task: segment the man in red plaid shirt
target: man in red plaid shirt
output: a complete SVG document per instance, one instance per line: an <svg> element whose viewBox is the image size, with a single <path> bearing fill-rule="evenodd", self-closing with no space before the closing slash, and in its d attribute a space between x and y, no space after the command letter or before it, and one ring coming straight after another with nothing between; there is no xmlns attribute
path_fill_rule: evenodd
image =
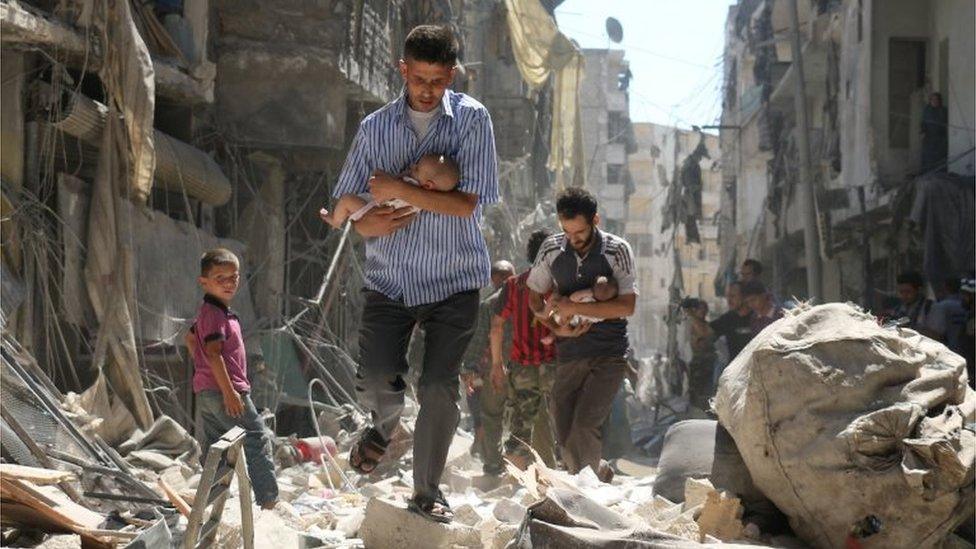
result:
<svg viewBox="0 0 976 549"><path fill-rule="evenodd" d="M555 356L555 346L542 341L551 331L536 320L529 306L529 289L526 285L529 269L521 274L507 280L496 303L491 323L491 368L490 381L497 391L507 391L507 404L510 410L509 421L510 435L505 444L506 455L514 464L524 467L533 460L531 454L522 441L530 444L550 467L555 464L555 447L549 410L549 395L553 380ZM528 262L533 263L541 245L551 233L543 228L532 233L527 244ZM506 321L511 323L511 350L507 365L503 350L503 337Z"/></svg>

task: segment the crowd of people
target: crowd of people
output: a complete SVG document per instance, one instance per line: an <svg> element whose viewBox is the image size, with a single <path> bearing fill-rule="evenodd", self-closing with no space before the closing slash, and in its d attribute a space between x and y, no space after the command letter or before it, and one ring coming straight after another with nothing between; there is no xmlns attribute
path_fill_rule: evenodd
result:
<svg viewBox="0 0 976 549"><path fill-rule="evenodd" d="M704 411L709 409L708 399L714 394L720 373L760 331L783 315L783 306L761 280L764 266L757 260L747 258L740 267L737 279L726 287L727 312L709 321L707 302L696 298L686 298L681 305L689 321L688 338L692 353L687 369L689 400L692 405ZM974 384L974 293L976 289L976 275L972 272L962 277L949 277L933 289L934 300L926 296L926 282L920 272L906 271L897 276L896 300L878 316L879 322L909 328L945 344L948 348L966 359L970 385Z"/></svg>

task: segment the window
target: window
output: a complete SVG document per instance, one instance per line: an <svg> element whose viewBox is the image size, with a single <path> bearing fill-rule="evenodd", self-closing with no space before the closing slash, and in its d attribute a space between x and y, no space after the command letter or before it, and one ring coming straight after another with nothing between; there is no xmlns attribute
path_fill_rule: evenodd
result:
<svg viewBox="0 0 976 549"><path fill-rule="evenodd" d="M625 143L626 140L629 121L623 111L609 111L607 131L607 139L608 143Z"/></svg>
<svg viewBox="0 0 976 549"><path fill-rule="evenodd" d="M699 245L698 254L698 259L703 262L706 258L706 252L704 244L700 246Z"/></svg>
<svg viewBox="0 0 976 549"><path fill-rule="evenodd" d="M618 184L623 182L622 177L623 165L617 164L607 164L607 184Z"/></svg>
<svg viewBox="0 0 976 549"><path fill-rule="evenodd" d="M892 38L889 43L888 56L889 63L888 86L888 143L891 148L900 149L909 149L911 133L912 94L925 84L925 59L926 49L924 41Z"/></svg>

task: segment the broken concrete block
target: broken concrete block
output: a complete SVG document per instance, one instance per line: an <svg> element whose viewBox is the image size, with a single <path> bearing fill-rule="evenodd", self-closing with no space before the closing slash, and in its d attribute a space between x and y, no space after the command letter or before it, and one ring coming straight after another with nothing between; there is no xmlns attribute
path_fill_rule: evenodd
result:
<svg viewBox="0 0 976 549"><path fill-rule="evenodd" d="M476 529L459 523L443 524L428 520L421 516L408 510L405 503L397 502L379 498L373 498L367 503L364 520L358 533L367 548L380 548L391 547L425 549L432 547L481 547L481 537Z"/></svg>
<svg viewBox="0 0 976 549"><path fill-rule="evenodd" d="M463 504L454 508L455 522L472 527L476 527L484 519L479 512L470 504Z"/></svg>
<svg viewBox="0 0 976 549"><path fill-rule="evenodd" d="M36 546L36 549L81 549L82 545L81 537L78 535L69 534L67 535L52 535L48 537L40 544Z"/></svg>
<svg viewBox="0 0 976 549"><path fill-rule="evenodd" d="M518 530L518 525L503 524L494 530L492 538L492 544L488 547L491 549L505 549L509 543L514 537Z"/></svg>
<svg viewBox="0 0 976 549"><path fill-rule="evenodd" d="M354 509L349 515L339 517L336 523L335 529L341 531L348 538L352 538L356 537L362 525L365 515L364 509Z"/></svg>
<svg viewBox="0 0 976 549"><path fill-rule="evenodd" d="M360 493L367 498L391 496L394 492L394 486L400 482L399 477L393 476L377 482L366 484L360 489Z"/></svg>
<svg viewBox="0 0 976 549"><path fill-rule="evenodd" d="M493 510L493 516L500 521L504 523L517 524L523 520L527 508L512 499L505 498L498 501Z"/></svg>
<svg viewBox="0 0 976 549"><path fill-rule="evenodd" d="M516 485L506 483L484 494L485 499L494 499L509 498L513 496L518 489Z"/></svg>
<svg viewBox="0 0 976 549"><path fill-rule="evenodd" d="M504 479L502 476L494 475L478 475L471 478L471 486L483 492L489 493L503 485Z"/></svg>
<svg viewBox="0 0 976 549"><path fill-rule="evenodd" d="M463 493L473 486L471 474L452 467L447 470L447 472L441 480L446 483L451 492Z"/></svg>
<svg viewBox="0 0 976 549"><path fill-rule="evenodd" d="M708 495L697 521L700 530L701 542L704 542L705 535L711 535L723 541L729 541L742 538L744 528L741 519L744 512L739 499L727 493L720 493L713 490Z"/></svg>
<svg viewBox="0 0 976 549"><path fill-rule="evenodd" d="M685 484L685 494L684 509L686 510L704 504L710 492L714 491L714 487L708 479L703 479L687 478Z"/></svg>

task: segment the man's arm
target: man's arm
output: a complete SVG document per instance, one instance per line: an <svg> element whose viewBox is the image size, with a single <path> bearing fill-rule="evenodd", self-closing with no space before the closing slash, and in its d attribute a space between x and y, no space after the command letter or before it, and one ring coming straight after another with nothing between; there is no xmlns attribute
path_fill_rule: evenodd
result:
<svg viewBox="0 0 976 549"><path fill-rule="evenodd" d="M490 379L496 390L503 390L505 376L503 351L504 329L506 318L500 315L495 315L491 316L490 340L491 368Z"/></svg>
<svg viewBox="0 0 976 549"><path fill-rule="evenodd" d="M563 296L558 296L554 309L562 316L578 315L603 319L613 319L629 317L633 315L636 303L636 294L631 293L618 296L610 300L600 302L584 303L576 303Z"/></svg>
<svg viewBox="0 0 976 549"><path fill-rule="evenodd" d="M205 343L205 356L224 399L225 411L232 417L239 417L243 412L243 403L241 397L233 387L222 356L223 340L216 340Z"/></svg>
<svg viewBox="0 0 976 549"><path fill-rule="evenodd" d="M415 220L416 213L410 206L398 209L387 207L378 207L371 210L358 221L352 223L353 229L364 238L369 238L385 236L393 233Z"/></svg>
<svg viewBox="0 0 976 549"><path fill-rule="evenodd" d="M456 189L448 192L429 190L411 184L384 172L375 172L369 183L370 191L378 202L384 202L396 199L401 199L418 208L435 213L460 217L470 217L474 212L479 200L478 195L460 191Z"/></svg>

